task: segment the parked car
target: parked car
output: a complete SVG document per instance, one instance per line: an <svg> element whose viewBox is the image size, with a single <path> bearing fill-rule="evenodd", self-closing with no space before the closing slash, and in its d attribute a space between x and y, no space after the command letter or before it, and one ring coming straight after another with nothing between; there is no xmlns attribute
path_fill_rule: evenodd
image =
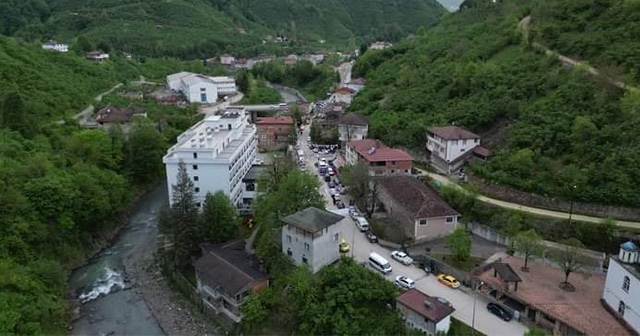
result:
<svg viewBox="0 0 640 336"><path fill-rule="evenodd" d="M330 189L334 189L335 187L335 185L333 181L332 182L330 178L329 177L328 185ZM325 181L327 180L325 177ZM331 193L332 195L335 193Z"/></svg>
<svg viewBox="0 0 640 336"><path fill-rule="evenodd" d="M377 243L378 241L378 240L377 236L372 233L373 232L369 230L365 232L365 235L367 239L368 239L370 243Z"/></svg>
<svg viewBox="0 0 640 336"><path fill-rule="evenodd" d="M331 182L331 177L329 175L325 175L324 177L324 181L328 183Z"/></svg>
<svg viewBox="0 0 640 336"><path fill-rule="evenodd" d="M401 263L405 265L409 265L413 263L413 259L407 254L405 252L399 251L394 251L391 253L391 257Z"/></svg>
<svg viewBox="0 0 640 336"><path fill-rule="evenodd" d="M369 224L367 220L363 217L356 217L355 219L356 225L360 230L360 231L364 232L369 230Z"/></svg>
<svg viewBox="0 0 640 336"><path fill-rule="evenodd" d="M447 300L441 297L435 297L435 299L441 303L442 303L451 307L453 307L453 305Z"/></svg>
<svg viewBox="0 0 640 336"><path fill-rule="evenodd" d="M454 276L442 273L437 276L438 281L447 286L451 288L456 289L460 287L460 283L459 282Z"/></svg>
<svg viewBox="0 0 640 336"><path fill-rule="evenodd" d="M333 193L333 198L337 201L341 201L341 199L340 194L336 193L334 195Z"/></svg>
<svg viewBox="0 0 640 336"><path fill-rule="evenodd" d="M336 203L336 207L339 209L343 209L345 208L345 204L343 202L339 201L337 202Z"/></svg>
<svg viewBox="0 0 640 336"><path fill-rule="evenodd" d="M402 289L406 289L407 290L411 289L415 287L415 282L411 279L405 276L397 276L395 279L395 285Z"/></svg>
<svg viewBox="0 0 640 336"><path fill-rule="evenodd" d="M339 245L339 251L342 253L346 253L350 251L350 245L345 241L344 237Z"/></svg>
<svg viewBox="0 0 640 336"><path fill-rule="evenodd" d="M512 314L504 308L498 304L491 302L487 304L487 309L492 313L507 322L511 320L512 318Z"/></svg>

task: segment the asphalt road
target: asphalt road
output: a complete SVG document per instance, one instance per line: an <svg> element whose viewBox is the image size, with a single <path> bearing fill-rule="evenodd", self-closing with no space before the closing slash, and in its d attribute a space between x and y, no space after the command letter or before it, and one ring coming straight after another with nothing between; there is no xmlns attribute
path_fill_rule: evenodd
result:
<svg viewBox="0 0 640 336"><path fill-rule="evenodd" d="M347 224L344 237L351 245L350 255L360 262L367 262L370 253L375 251L390 261L393 269L392 273L383 277L392 282L398 274L408 276L416 282L416 288L430 295L442 297L451 302L456 310L452 315L468 325L472 325L474 300L471 289L467 288L463 290L458 289L454 290L439 283L434 275L426 275L424 271L414 266L405 266L390 258L391 250L377 244L373 244L368 241L363 233L359 231L351 218L347 216ZM522 335L529 329L517 321L505 322L486 310L487 301L478 294L476 303L475 320L475 328L486 335L509 336ZM318 154L313 153L308 146L307 138L309 134L309 127L306 127L299 139L299 144L305 155L307 171L317 176L321 183L320 191L326 201L326 209L336 209L332 202L327 184L318 176L317 169L314 164L318 159ZM373 272L378 272L372 269Z"/></svg>

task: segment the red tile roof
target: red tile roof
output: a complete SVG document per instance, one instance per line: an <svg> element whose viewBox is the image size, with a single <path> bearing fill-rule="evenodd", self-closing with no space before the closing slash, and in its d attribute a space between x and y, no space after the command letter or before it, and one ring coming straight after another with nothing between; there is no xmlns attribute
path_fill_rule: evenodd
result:
<svg viewBox="0 0 640 336"><path fill-rule="evenodd" d="M385 144L378 140L372 139L362 139L364 140L351 141L347 144L361 155L366 160L370 162L391 161L413 161L413 158L409 154L402 150L387 147ZM375 148L375 150L371 149Z"/></svg>
<svg viewBox="0 0 640 336"><path fill-rule="evenodd" d="M410 289L396 298L396 301L426 318L432 322L437 323L451 314L456 310L452 307L439 301L434 297L428 295L416 289Z"/></svg>
<svg viewBox="0 0 640 336"><path fill-rule="evenodd" d="M473 149L473 152L481 156L486 157L490 156L491 152L490 150L486 148L481 146L478 146Z"/></svg>
<svg viewBox="0 0 640 336"><path fill-rule="evenodd" d="M428 129L428 131L446 140L474 139L479 139L479 136L463 128L456 126L445 126L441 127L433 127Z"/></svg>
<svg viewBox="0 0 640 336"><path fill-rule="evenodd" d="M350 88L346 87L342 87L335 91L335 94L339 94L343 95L354 94L356 93L356 91Z"/></svg>
<svg viewBox="0 0 640 336"><path fill-rule="evenodd" d="M292 117L285 116L281 116L279 117L261 117L257 119L256 124L261 125L270 124L291 125L292 125L294 121Z"/></svg>

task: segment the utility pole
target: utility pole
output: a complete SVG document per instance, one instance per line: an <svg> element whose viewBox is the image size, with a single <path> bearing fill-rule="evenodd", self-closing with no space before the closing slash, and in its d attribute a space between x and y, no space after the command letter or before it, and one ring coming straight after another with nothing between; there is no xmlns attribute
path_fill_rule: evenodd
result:
<svg viewBox="0 0 640 336"><path fill-rule="evenodd" d="M474 282L474 286L473 290L474 294L473 308L472 317L471 335L474 336L475 330L475 317L476 305L477 289L483 285L485 283L481 281L480 280L479 284Z"/></svg>
<svg viewBox="0 0 640 336"><path fill-rule="evenodd" d="M572 219L573 208L574 204L575 192L577 188L577 185L573 185L572 188L571 198L570 203L569 222L569 225L571 225Z"/></svg>

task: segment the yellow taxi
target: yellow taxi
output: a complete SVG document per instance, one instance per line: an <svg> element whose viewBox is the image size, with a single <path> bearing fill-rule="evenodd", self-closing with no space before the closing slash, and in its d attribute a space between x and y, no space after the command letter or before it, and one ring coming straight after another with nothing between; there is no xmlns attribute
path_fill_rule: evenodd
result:
<svg viewBox="0 0 640 336"><path fill-rule="evenodd" d="M350 250L350 245L345 241L344 237L339 245L339 249L340 253L348 253Z"/></svg>
<svg viewBox="0 0 640 336"><path fill-rule="evenodd" d="M456 289L460 287L460 283L459 282L454 276L446 274L442 273L444 274L439 274L437 277L438 281L445 285L454 289Z"/></svg>

